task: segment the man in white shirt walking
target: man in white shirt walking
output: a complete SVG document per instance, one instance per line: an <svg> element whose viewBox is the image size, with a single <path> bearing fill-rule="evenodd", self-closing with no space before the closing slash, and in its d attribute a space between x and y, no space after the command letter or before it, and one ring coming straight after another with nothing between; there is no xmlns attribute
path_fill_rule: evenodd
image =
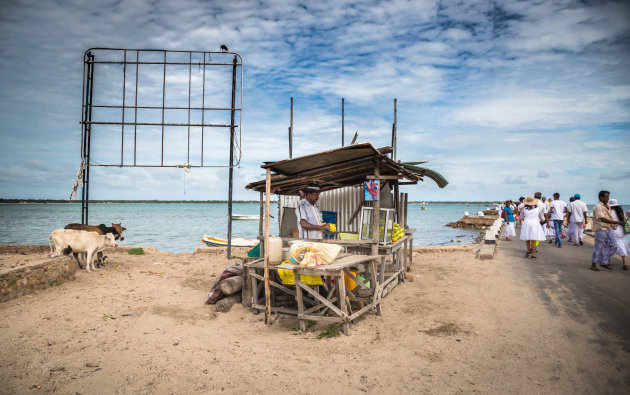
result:
<svg viewBox="0 0 630 395"><path fill-rule="evenodd" d="M584 231L584 225L587 219L587 212L588 210L586 204L580 200L580 194L574 194L574 201L570 203L569 216L569 221L574 227L574 233L576 238L575 243L576 246L583 245Z"/></svg>
<svg viewBox="0 0 630 395"><path fill-rule="evenodd" d="M562 229L565 216L568 212L567 206L565 202L559 199L561 195L557 192L553 194L554 200L550 204L550 218L553 222L555 234L555 243L558 248L561 248L562 241L561 240Z"/></svg>

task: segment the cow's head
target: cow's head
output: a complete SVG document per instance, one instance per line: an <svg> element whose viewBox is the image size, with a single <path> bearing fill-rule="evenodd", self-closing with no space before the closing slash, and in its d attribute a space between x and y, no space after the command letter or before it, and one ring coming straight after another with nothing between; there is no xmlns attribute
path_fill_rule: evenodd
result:
<svg viewBox="0 0 630 395"><path fill-rule="evenodd" d="M115 231L115 238L118 240L124 240L122 233L127 228L122 227L120 223L118 224L116 224L112 223L112 227Z"/></svg>
<svg viewBox="0 0 630 395"><path fill-rule="evenodd" d="M114 235L111 233L106 233L108 234L104 235L105 239L105 245L107 246L114 247L118 247L118 244L116 243Z"/></svg>

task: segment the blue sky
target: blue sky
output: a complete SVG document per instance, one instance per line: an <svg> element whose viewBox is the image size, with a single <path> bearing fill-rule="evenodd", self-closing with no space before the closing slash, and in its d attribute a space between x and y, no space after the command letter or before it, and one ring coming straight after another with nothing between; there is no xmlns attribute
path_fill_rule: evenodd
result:
<svg viewBox="0 0 630 395"><path fill-rule="evenodd" d="M288 158L289 97L294 96L294 156L335 148L341 145L341 97L345 98L346 145L357 130L360 142L371 142L375 147L390 145L394 98L398 99L398 160L429 160L428 166L444 175L451 184L440 190L431 180L405 188L412 200L492 200L529 195L538 190L547 195L557 191L564 197L577 192L589 203L595 202L598 189L606 189L623 202L630 202L630 4L626 1L326 1L310 2L288 1L74 1L4 0L0 5L0 198L68 198L80 161L80 131L83 52L92 47L217 51L222 43L244 58L242 145L242 159L235 171L235 199L258 199L258 194L244 190L245 184L262 178L261 162ZM117 168L93 167L90 192L93 199L227 199L227 170L223 168L192 169L190 175L179 169ZM227 165L223 138L217 138L217 164ZM107 156L107 144L101 144L97 153Z"/></svg>

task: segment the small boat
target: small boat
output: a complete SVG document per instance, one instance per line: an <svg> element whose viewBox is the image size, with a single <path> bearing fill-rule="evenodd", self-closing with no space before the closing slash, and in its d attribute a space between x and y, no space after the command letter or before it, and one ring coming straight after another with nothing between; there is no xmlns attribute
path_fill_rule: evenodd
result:
<svg viewBox="0 0 630 395"><path fill-rule="evenodd" d="M426 210L428 208L426 206L422 205L421 208L422 210Z"/></svg>
<svg viewBox="0 0 630 395"><path fill-rule="evenodd" d="M227 238L223 238L205 235L200 240L208 246L214 246L212 247L221 246L227 246ZM259 243L257 240L253 240L247 239L240 237L232 237L231 242L231 246L236 247L252 247Z"/></svg>
<svg viewBox="0 0 630 395"><path fill-rule="evenodd" d="M250 215L236 214L232 214L232 220L256 220L256 221L260 219L260 216L258 215Z"/></svg>

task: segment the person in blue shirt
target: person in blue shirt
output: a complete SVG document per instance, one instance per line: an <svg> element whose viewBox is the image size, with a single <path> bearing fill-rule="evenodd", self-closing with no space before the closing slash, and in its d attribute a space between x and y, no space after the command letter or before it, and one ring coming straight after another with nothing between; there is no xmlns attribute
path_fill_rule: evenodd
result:
<svg viewBox="0 0 630 395"><path fill-rule="evenodd" d="M505 231L505 241L511 241L510 236L516 236L515 229L515 220L513 208L514 208L513 202L511 200L507 200L505 206L503 209L504 214L504 221L506 226Z"/></svg>

